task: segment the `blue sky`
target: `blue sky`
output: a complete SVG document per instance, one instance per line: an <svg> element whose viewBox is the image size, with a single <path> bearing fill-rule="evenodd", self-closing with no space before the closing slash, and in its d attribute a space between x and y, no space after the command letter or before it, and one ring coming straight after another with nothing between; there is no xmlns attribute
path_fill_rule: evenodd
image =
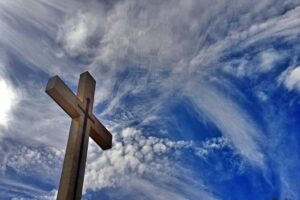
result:
<svg viewBox="0 0 300 200"><path fill-rule="evenodd" d="M83 194L83 199L148 199L261 200L274 198L296 200L300 199L300 131L300 3L296 1L255 0L251 1L171 0L104 1L96 0L82 1L54 0L50 2L42 0L15 1L0 0L0 90L2 99L0 103L0 199L22 200L27 199L55 199L71 120L44 92L48 78L58 74L75 92L80 72L89 71L97 81L94 113L111 132L114 138L112 149L104 152L90 139Z"/></svg>

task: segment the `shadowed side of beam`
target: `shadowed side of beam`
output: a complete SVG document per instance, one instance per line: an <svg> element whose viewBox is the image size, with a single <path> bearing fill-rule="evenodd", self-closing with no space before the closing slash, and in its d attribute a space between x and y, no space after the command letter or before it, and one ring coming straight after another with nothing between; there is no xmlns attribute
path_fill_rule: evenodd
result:
<svg viewBox="0 0 300 200"><path fill-rule="evenodd" d="M78 162L80 162L80 150L79 148L82 138L81 134L83 129L83 125L82 121L84 116L80 116L80 117L73 119L72 120L67 146L65 154L63 167L60 180L58 192L57 196L57 200L75 200L75 195L76 191L75 184L78 180L76 175L79 167Z"/></svg>
<svg viewBox="0 0 300 200"><path fill-rule="evenodd" d="M83 128L81 134L81 141L79 146L78 147L79 161L77 164L78 167L76 173L76 181L74 184L75 192L74 196L74 200L80 200L82 195L82 191L84 179L84 177L88 147L90 124L88 116L93 111L93 107L95 88L96 83L89 73L81 73L80 77L77 92L77 97L80 102L82 102L84 110L83 115L83 121L82 119Z"/></svg>

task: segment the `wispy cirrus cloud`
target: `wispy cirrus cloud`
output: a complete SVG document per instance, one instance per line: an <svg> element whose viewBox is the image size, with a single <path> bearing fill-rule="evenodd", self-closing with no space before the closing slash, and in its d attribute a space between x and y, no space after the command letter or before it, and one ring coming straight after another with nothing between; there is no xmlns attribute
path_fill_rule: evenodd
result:
<svg viewBox="0 0 300 200"><path fill-rule="evenodd" d="M195 88L187 90L186 94L190 97L198 108L200 113L205 116L214 123L225 136L228 137L239 153L249 160L253 164L263 168L265 167L264 154L261 150L259 143L261 143L264 137L260 129L255 122L248 114L242 111L238 104L237 104L229 98L224 96L213 88L202 87L196 86L198 93L194 93L190 90L195 90Z"/></svg>

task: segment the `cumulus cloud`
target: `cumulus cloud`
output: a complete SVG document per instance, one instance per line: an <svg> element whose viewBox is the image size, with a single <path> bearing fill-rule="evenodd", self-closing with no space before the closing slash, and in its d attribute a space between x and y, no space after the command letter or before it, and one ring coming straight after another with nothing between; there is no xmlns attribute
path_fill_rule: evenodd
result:
<svg viewBox="0 0 300 200"><path fill-rule="evenodd" d="M192 187L198 192L191 192L191 198L202 196L208 199L217 199L214 195L205 188L200 180L193 186L188 186L181 183L180 179L185 177L184 174L189 174L188 170L178 165L176 161L180 160L180 155L182 151L195 150L192 142L186 141L174 141L164 138L160 138L151 136L145 137L140 130L132 128L126 128L118 135L114 135L113 146L110 151L101 152L95 143L91 143L89 147L87 166L84 186L84 190L91 190L95 191L101 189L109 187L120 188L124 193L134 190L138 196L132 197L138 199L139 194L146 199L153 199L155 194L160 194L158 198L163 199L175 198L176 199L186 199L182 194L183 191L193 191ZM176 191L171 185L178 181L178 184L182 184L181 191ZM188 178L186 182L193 183L193 180ZM153 180L149 182L149 178ZM160 187L155 186L160 184Z"/></svg>
<svg viewBox="0 0 300 200"><path fill-rule="evenodd" d="M143 136L142 132L133 128L125 128L120 135L114 135L113 146L111 150L103 152L100 151L98 146L93 143L90 147L88 155L88 162L86 174L86 187L93 189L97 189L110 186L119 186L121 177L127 178L133 174L139 176L149 173L153 175L161 174L161 171L167 169L169 164L168 160L171 155L175 160L176 152L191 147L192 142L180 141L172 141L167 139L150 136L148 137Z"/></svg>
<svg viewBox="0 0 300 200"><path fill-rule="evenodd" d="M209 154L210 154L215 151L220 151L225 148L232 148L232 144L231 144L229 139L223 136L219 137L216 137L210 138L204 141L203 141L201 146L196 148L196 152L195 153L202 158L204 158Z"/></svg>

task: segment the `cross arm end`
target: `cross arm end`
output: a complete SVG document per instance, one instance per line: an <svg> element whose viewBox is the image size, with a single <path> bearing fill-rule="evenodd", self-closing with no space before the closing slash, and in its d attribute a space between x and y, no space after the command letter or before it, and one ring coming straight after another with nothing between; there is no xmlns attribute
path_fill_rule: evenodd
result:
<svg viewBox="0 0 300 200"><path fill-rule="evenodd" d="M98 121L96 117L93 117L95 121L91 128L90 135L95 142L104 150L110 149L112 146L112 134Z"/></svg>
<svg viewBox="0 0 300 200"><path fill-rule="evenodd" d="M70 118L75 118L79 116L80 115L77 109L77 105L80 103L77 99L77 98L72 92L59 77L60 76L55 76L50 78L48 81L45 92L68 114L72 117Z"/></svg>

